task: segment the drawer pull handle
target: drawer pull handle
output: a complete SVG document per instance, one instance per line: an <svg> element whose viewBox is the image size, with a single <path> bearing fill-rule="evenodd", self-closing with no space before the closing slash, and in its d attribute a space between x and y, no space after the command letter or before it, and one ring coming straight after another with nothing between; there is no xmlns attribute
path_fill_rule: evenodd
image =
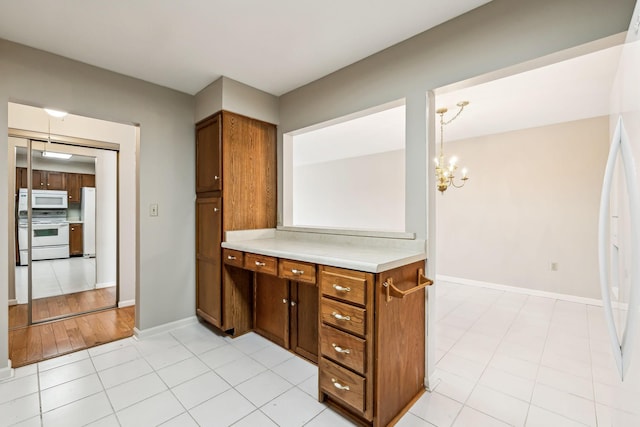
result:
<svg viewBox="0 0 640 427"><path fill-rule="evenodd" d="M338 346L334 343L332 343L332 346L337 353L346 354L350 354L350 349L344 349L339 346Z"/></svg>
<svg viewBox="0 0 640 427"><path fill-rule="evenodd" d="M291 273L295 275L303 275L305 271L296 269L291 269Z"/></svg>
<svg viewBox="0 0 640 427"><path fill-rule="evenodd" d="M344 316L336 312L332 312L332 314L331 314L335 319L340 320L350 321L351 320L350 316Z"/></svg>
<svg viewBox="0 0 640 427"><path fill-rule="evenodd" d="M338 382L335 378L331 378L332 384L333 382L334 387L340 390L349 391L350 389L351 388L347 385L343 385Z"/></svg>
<svg viewBox="0 0 640 427"><path fill-rule="evenodd" d="M259 267L262 267L266 265L266 263L265 262L255 261L255 265Z"/></svg>
<svg viewBox="0 0 640 427"><path fill-rule="evenodd" d="M227 259L230 260L235 260L237 259L236 256L230 255L228 255Z"/></svg>
<svg viewBox="0 0 640 427"><path fill-rule="evenodd" d="M332 286L336 291L343 292L350 292L351 290L351 288L349 287L344 287L337 284L333 284Z"/></svg>

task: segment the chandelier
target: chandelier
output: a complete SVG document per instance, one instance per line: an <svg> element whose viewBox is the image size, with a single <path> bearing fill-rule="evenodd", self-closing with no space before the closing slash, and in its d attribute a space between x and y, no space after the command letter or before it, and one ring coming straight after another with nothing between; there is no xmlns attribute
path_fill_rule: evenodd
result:
<svg viewBox="0 0 640 427"><path fill-rule="evenodd" d="M456 174L458 168L457 161L457 157L453 156L446 163L443 150L444 136L444 126L449 124L455 120L469 103L467 100L457 103L459 110L454 117L445 122L444 116L448 109L446 108L439 108L436 112L440 117L440 148L439 157L435 158L436 170L437 188L443 195L449 186L457 188L463 187L468 179L466 167L462 169L462 176L456 184Z"/></svg>

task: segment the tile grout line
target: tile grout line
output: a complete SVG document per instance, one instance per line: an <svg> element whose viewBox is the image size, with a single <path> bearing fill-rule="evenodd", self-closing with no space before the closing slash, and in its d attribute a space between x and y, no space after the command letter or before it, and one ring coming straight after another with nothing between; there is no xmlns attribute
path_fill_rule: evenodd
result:
<svg viewBox="0 0 640 427"><path fill-rule="evenodd" d="M500 341L494 350L491 357L486 365L483 369L481 375L479 376L467 398L466 398L460 413L464 407L467 407L467 403L469 399L479 384L482 377L489 366L489 364L495 355L498 349L503 342L505 337L509 332L513 326L513 323L518 317L529 298L528 295L520 307L513 319L509 327L500 338ZM506 421L499 419L494 416L469 406L468 407L477 411L485 415L504 423L509 424ZM487 313L491 307L492 307L496 304L498 297L483 314ZM507 295L506 291L502 291L501 296ZM526 424L526 415L525 418L525 423L522 425ZM516 397L506 394L511 397ZM459 415L459 413L456 417L456 420ZM528 408L527 410L527 416L528 414Z"/></svg>

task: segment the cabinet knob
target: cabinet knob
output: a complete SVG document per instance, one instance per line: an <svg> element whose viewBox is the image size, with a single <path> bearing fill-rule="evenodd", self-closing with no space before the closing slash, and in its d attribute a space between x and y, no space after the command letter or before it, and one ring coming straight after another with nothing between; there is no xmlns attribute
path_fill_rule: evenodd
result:
<svg viewBox="0 0 640 427"><path fill-rule="evenodd" d="M291 306L295 306L296 304L296 302L295 301L291 301L290 304Z"/></svg>
<svg viewBox="0 0 640 427"><path fill-rule="evenodd" d="M345 391L349 391L350 389L348 385L343 385L338 382L339 381L334 378L331 378L331 380L335 388Z"/></svg>
<svg viewBox="0 0 640 427"><path fill-rule="evenodd" d="M229 260L235 260L237 259L236 256L228 255L227 258Z"/></svg>
<svg viewBox="0 0 640 427"><path fill-rule="evenodd" d="M218 208L214 208L214 212L218 212L220 210Z"/></svg>
<svg viewBox="0 0 640 427"><path fill-rule="evenodd" d="M73 196L69 195L68 198L71 199L72 197Z"/></svg>
<svg viewBox="0 0 640 427"><path fill-rule="evenodd" d="M262 267L266 265L266 263L258 261L255 261L255 265L259 267Z"/></svg>
<svg viewBox="0 0 640 427"><path fill-rule="evenodd" d="M286 301L288 300L283 298L282 301L284 304L287 304L288 301Z"/></svg>
<svg viewBox="0 0 640 427"><path fill-rule="evenodd" d="M74 231L75 229L76 228L72 227L71 230Z"/></svg>
<svg viewBox="0 0 640 427"><path fill-rule="evenodd" d="M346 354L350 354L350 349L344 349L334 343L332 343L332 346L337 353Z"/></svg>
<svg viewBox="0 0 640 427"><path fill-rule="evenodd" d="M333 284L332 286L336 291L343 292L350 292L351 290L351 288L349 287L344 287L337 284Z"/></svg>
<svg viewBox="0 0 640 427"><path fill-rule="evenodd" d="M305 271L296 269L291 269L291 273L295 275L303 275Z"/></svg>
<svg viewBox="0 0 640 427"><path fill-rule="evenodd" d="M351 320L350 316L344 316L336 312L332 312L332 314L331 314L335 319L340 320L349 321Z"/></svg>
<svg viewBox="0 0 640 427"><path fill-rule="evenodd" d="M214 176L214 180L219 180L219 176Z"/></svg>

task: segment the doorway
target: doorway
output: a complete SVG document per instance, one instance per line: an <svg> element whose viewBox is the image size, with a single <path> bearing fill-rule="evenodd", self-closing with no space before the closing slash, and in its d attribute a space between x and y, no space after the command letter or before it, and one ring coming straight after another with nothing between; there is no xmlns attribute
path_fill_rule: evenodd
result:
<svg viewBox="0 0 640 427"><path fill-rule="evenodd" d="M79 145L73 146L47 141L15 137L9 139L15 165L15 273L13 287L15 304L10 309L10 329L115 307L118 300L117 267L117 150L97 149Z"/></svg>

